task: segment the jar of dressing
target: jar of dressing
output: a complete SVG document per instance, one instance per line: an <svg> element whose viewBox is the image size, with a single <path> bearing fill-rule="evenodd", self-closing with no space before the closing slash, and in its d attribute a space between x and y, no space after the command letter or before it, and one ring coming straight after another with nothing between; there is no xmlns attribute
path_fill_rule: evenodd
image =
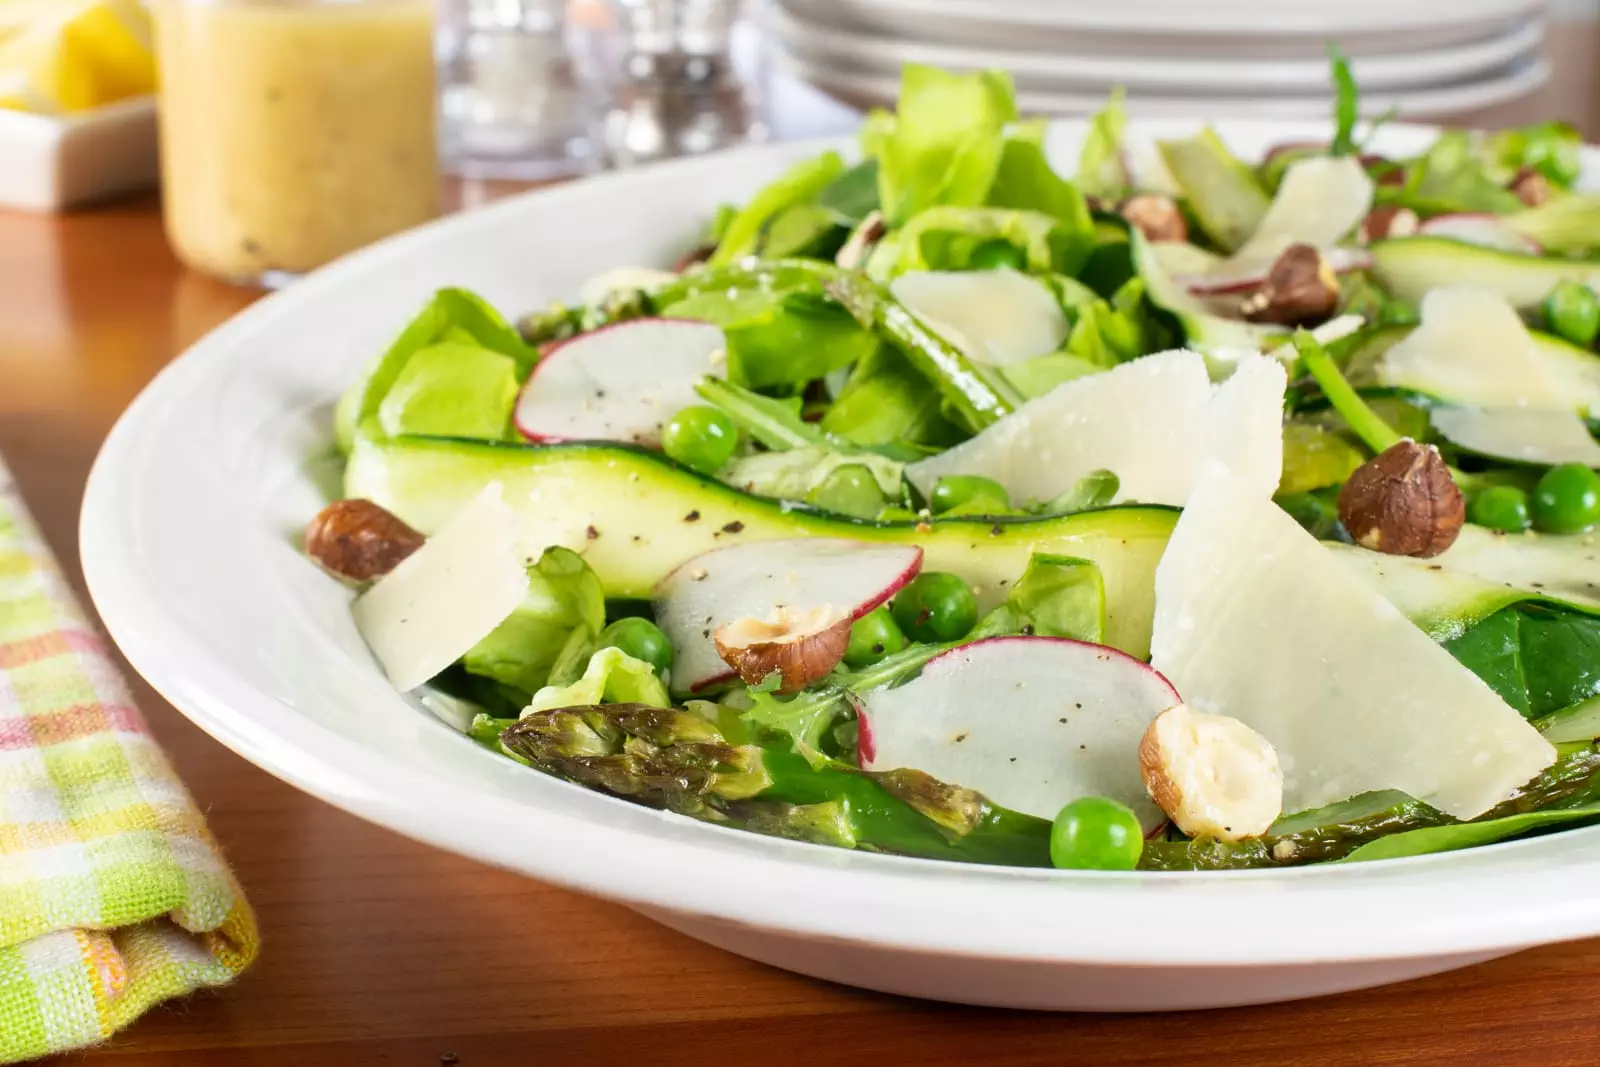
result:
<svg viewBox="0 0 1600 1067"><path fill-rule="evenodd" d="M233 281L276 284L388 235L426 221L439 212L439 182L435 133L434 0L154 0L160 80L159 108L165 225L178 256L193 268Z"/></svg>

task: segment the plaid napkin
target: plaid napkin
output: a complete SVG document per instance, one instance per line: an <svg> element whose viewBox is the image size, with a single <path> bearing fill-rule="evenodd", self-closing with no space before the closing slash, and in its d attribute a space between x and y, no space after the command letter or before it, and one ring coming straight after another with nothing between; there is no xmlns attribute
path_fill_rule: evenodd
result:
<svg viewBox="0 0 1600 1067"><path fill-rule="evenodd" d="M86 622L0 462L0 1064L103 1040L160 1000L228 982L254 959L258 945L254 918L192 800L156 745L92 627Z"/></svg>

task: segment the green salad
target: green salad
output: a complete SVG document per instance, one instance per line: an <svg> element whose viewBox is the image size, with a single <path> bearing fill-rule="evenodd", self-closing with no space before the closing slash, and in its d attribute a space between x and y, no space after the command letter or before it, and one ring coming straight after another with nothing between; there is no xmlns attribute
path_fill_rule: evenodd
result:
<svg viewBox="0 0 1600 1067"><path fill-rule="evenodd" d="M1580 139L1556 122L1490 134L1450 129L1409 159L1372 152L1346 64L1336 54L1333 138L1241 158L1213 129L1153 142L1125 120L1120 95L1091 121L1075 160L1047 152L1046 125L1018 116L1008 76L906 67L897 111L869 114L855 151L802 160L742 203L684 223L683 257L673 270L619 264L566 303L511 319L466 290L440 290L346 392L336 410L345 492L307 527L306 553L356 589L355 622L393 683L498 756L618 798L722 826L845 848L990 864L1088 869L1215 870L1393 858L1467 848L1600 820L1600 442L1600 195L1579 191Z"/></svg>

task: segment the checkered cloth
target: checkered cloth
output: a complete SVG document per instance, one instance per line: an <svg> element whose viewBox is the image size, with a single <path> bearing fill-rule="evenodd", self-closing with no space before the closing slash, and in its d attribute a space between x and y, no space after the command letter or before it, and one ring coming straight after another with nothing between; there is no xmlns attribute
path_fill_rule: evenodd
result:
<svg viewBox="0 0 1600 1067"><path fill-rule="evenodd" d="M195 805L148 732L95 631L88 625L0 463L0 1064L100 1041L161 1000L227 982L253 960L258 946L254 918Z"/></svg>

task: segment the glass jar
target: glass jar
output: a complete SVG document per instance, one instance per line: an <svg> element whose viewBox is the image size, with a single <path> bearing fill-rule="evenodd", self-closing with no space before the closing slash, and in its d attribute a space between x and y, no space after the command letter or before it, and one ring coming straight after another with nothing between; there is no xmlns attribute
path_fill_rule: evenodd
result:
<svg viewBox="0 0 1600 1067"><path fill-rule="evenodd" d="M154 0L161 83L159 101L165 220L168 236L179 257L193 268L233 281L273 284L436 215L439 207L432 0Z"/></svg>

